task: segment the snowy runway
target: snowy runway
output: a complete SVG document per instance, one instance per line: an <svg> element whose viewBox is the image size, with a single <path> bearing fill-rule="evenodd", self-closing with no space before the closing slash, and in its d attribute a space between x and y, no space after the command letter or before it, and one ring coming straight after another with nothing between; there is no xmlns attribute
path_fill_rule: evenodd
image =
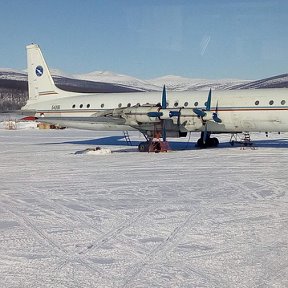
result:
<svg viewBox="0 0 288 288"><path fill-rule="evenodd" d="M257 150L240 150L239 146L232 147L227 143L229 135L219 137L226 143L220 145L219 149L197 150L188 145L189 150L157 154L136 152L135 146L131 148L126 146L120 133L82 131L69 129L56 131L35 129L10 131L1 129L0 134L0 181L1 185L0 204L0 287L288 287L288 195L287 190L288 154L288 134L271 134L269 138L262 134L251 135L256 141ZM111 149L113 153L108 155L74 155L75 151L99 145ZM133 133L131 139L133 143L141 140L138 133ZM193 135L192 141L196 141L199 135ZM184 147L174 142L171 146Z"/></svg>

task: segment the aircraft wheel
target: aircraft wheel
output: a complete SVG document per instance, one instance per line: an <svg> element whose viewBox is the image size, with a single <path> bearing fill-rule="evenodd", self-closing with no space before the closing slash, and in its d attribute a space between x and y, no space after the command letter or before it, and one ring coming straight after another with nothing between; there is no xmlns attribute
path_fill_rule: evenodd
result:
<svg viewBox="0 0 288 288"><path fill-rule="evenodd" d="M218 138L212 138L212 141L213 147L217 147L219 145L219 141Z"/></svg>
<svg viewBox="0 0 288 288"><path fill-rule="evenodd" d="M149 143L147 142L141 142L138 146L138 151L141 152L148 152L149 148Z"/></svg>
<svg viewBox="0 0 288 288"><path fill-rule="evenodd" d="M203 139L201 138L199 138L197 142L196 147L202 148L213 147L217 147L219 145L219 141L218 138L211 138L207 139L206 143L204 145Z"/></svg>
<svg viewBox="0 0 288 288"><path fill-rule="evenodd" d="M196 147L200 148L204 148L204 146L203 139L201 138L199 138L197 142Z"/></svg>

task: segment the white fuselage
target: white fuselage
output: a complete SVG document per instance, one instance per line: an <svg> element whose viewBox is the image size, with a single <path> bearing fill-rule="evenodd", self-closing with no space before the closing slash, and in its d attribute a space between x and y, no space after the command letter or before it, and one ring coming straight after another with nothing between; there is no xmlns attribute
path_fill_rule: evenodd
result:
<svg viewBox="0 0 288 288"><path fill-rule="evenodd" d="M66 92L61 90L61 98L56 95L41 96L41 101L35 100L29 100L26 106L21 109L35 110L35 115L45 121L62 126L85 129L100 130L130 130L136 128L128 120L123 123L114 123L110 121L104 122L92 121L95 117L101 115L102 112L112 109L117 109L131 106L151 104L155 105L161 102L161 92L155 92L123 93L81 94L76 94L76 96L71 92ZM214 132L240 132L245 131L258 132L288 132L288 89L284 88L274 89L236 90L212 91L211 111L215 111L218 104L218 115L222 122L221 124L209 122L210 129ZM179 110L181 107L182 115L187 110L186 122L181 125L180 130L185 131L201 131L203 127L201 120L191 110L196 107L204 110L207 99L208 91L176 92L168 91L167 100L169 104L167 110Z"/></svg>

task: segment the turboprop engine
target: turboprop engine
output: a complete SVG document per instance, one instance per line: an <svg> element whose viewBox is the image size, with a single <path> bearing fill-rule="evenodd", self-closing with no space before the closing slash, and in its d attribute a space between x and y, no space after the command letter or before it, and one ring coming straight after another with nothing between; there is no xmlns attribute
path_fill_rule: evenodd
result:
<svg viewBox="0 0 288 288"><path fill-rule="evenodd" d="M170 125L169 131L171 128L171 124L173 124L180 128L177 130L196 131L204 129L207 132L207 123L210 122L221 123L222 121L218 116L218 102L217 104L215 112L211 111L211 89L210 89L207 102L206 103L206 107L201 109L197 108L168 108L167 102L166 89L164 85L162 95L162 101L161 105L153 105L147 104L142 106L138 106L115 109L112 114L115 117L120 117L126 120L126 125L134 126L136 127L142 124L160 124L162 127L162 132L164 140L166 137L166 126Z"/></svg>
<svg viewBox="0 0 288 288"><path fill-rule="evenodd" d="M202 126L202 122L192 108L171 108L171 109L154 106L142 106L138 107L133 107L122 110L121 115L126 121L126 125L138 125L143 123L152 124L159 124L169 120L173 122L173 124L178 126L183 125L193 126L193 130L199 130Z"/></svg>

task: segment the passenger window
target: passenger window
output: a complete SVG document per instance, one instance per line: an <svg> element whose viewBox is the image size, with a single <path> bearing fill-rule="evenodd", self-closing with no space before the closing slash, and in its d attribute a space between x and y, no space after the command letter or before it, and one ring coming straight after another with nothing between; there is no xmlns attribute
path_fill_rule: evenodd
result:
<svg viewBox="0 0 288 288"><path fill-rule="evenodd" d="M179 103L177 102L175 102L174 105L174 107L178 107Z"/></svg>
<svg viewBox="0 0 288 288"><path fill-rule="evenodd" d="M83 108L83 104L80 104L80 108Z"/></svg>
<svg viewBox="0 0 288 288"><path fill-rule="evenodd" d="M184 105L186 108L188 106L188 102L185 102Z"/></svg>
<svg viewBox="0 0 288 288"><path fill-rule="evenodd" d="M131 107L131 103L129 103L128 102L127 107Z"/></svg>
<svg viewBox="0 0 288 288"><path fill-rule="evenodd" d="M102 108L104 108L104 104L102 102L101 107Z"/></svg>
<svg viewBox="0 0 288 288"><path fill-rule="evenodd" d="M72 108L75 108L76 106L77 105L73 104Z"/></svg>
<svg viewBox="0 0 288 288"><path fill-rule="evenodd" d="M122 103L119 103L118 106L120 109L122 107Z"/></svg>
<svg viewBox="0 0 288 288"><path fill-rule="evenodd" d="M200 104L196 101L194 104L194 106L198 106ZM206 103L205 101L205 105L206 107Z"/></svg>
<svg viewBox="0 0 288 288"><path fill-rule="evenodd" d="M286 103L285 99L284 101L283 99L281 102L281 105L285 105Z"/></svg>
<svg viewBox="0 0 288 288"><path fill-rule="evenodd" d="M269 102L269 105L273 105L274 103L273 99L272 101L271 99Z"/></svg>
<svg viewBox="0 0 288 288"><path fill-rule="evenodd" d="M259 105L259 101L257 99L255 102L255 105Z"/></svg>
<svg viewBox="0 0 288 288"><path fill-rule="evenodd" d="M87 104L87 108L90 108L90 104Z"/></svg>

